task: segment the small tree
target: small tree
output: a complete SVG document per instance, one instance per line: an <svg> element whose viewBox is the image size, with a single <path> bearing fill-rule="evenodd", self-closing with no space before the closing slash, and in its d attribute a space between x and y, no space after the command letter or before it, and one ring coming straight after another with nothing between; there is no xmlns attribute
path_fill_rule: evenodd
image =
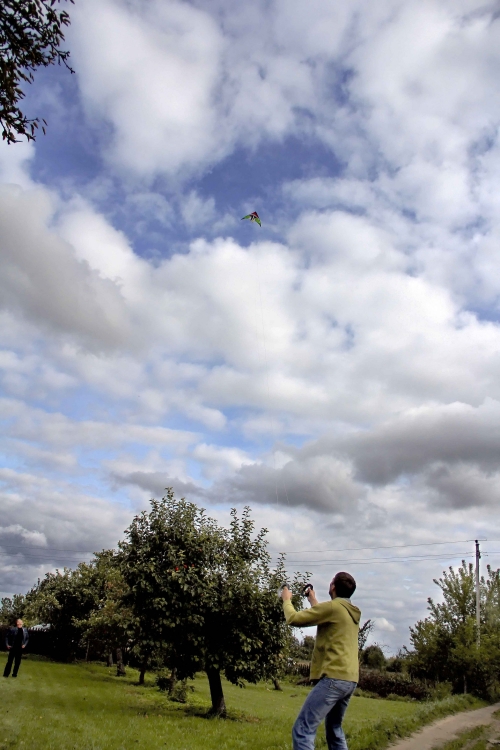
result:
<svg viewBox="0 0 500 750"><path fill-rule="evenodd" d="M315 637L313 636L306 635L301 643L296 637L292 636L292 644L290 654L293 659L303 661L310 661L312 657L312 653L315 645Z"/></svg>
<svg viewBox="0 0 500 750"><path fill-rule="evenodd" d="M218 715L225 714L225 705L220 674L223 669L227 679L234 684L242 684L244 680L254 683L262 679L277 679L284 670L291 643L291 629L287 626L284 618L281 600L277 596L277 590L286 579L283 556L279 560L276 569L272 570L266 541L267 529L262 529L254 536L254 524L250 515L250 509L246 506L240 519L235 509L231 511L230 529L224 533L222 564L215 573L214 586L206 607L205 620L204 662L210 685L213 712ZM294 591L302 587L304 580L296 576L291 586Z"/></svg>
<svg viewBox="0 0 500 750"><path fill-rule="evenodd" d="M32 588L25 598L25 612L31 621L50 624L54 651L63 660L70 660L75 657L84 641L88 646L89 622L94 612L98 611L100 603L104 597L110 568L115 564L113 551L105 551L96 554L90 563L80 563L75 570L66 568L61 572L49 573Z"/></svg>
<svg viewBox="0 0 500 750"><path fill-rule="evenodd" d="M74 625L81 629L81 638L88 643L97 643L101 654L108 654L108 661L112 667L112 653L116 651L117 671L117 676L125 676L123 653L126 647L132 647L131 636L133 619L131 611L124 604L124 598L128 591L122 572L120 564L120 557L112 549L96 554L94 559L88 567L88 573L93 577L93 606L84 618L74 620Z"/></svg>
<svg viewBox="0 0 500 750"><path fill-rule="evenodd" d="M14 594L13 598L5 597L0 600L0 626L9 626L19 617L24 618L24 614L26 609L26 600L24 595L20 594Z"/></svg>
<svg viewBox="0 0 500 750"><path fill-rule="evenodd" d="M144 512L135 518L126 533L127 539L121 545L123 575L129 590L124 600L133 613L138 643L146 666L152 655L161 653L163 661L181 679L193 677L196 671L205 669L209 681L213 713L222 717L226 711L221 679L221 671L233 684L277 677L286 655L290 634L283 617L281 604L276 594L277 588L286 578L282 558L275 570L271 570L265 540L266 530L253 534L254 527L248 507L240 519L233 509L230 529L222 528L193 503L176 499L170 488L162 501L152 500L150 513Z"/></svg>
<svg viewBox="0 0 500 750"><path fill-rule="evenodd" d="M212 591L214 574L222 561L221 554L222 536L215 522L193 503L175 499L172 490L167 490L167 496L160 501L151 500L151 510L136 516L126 532L126 540L120 543L121 568L127 591L122 602L131 610L134 651L141 664L141 682L147 668L162 654L163 661L172 669L178 670L181 678L194 676L195 672L204 668L202 650L204 635L204 610L208 591Z"/></svg>
<svg viewBox="0 0 500 750"><path fill-rule="evenodd" d="M20 100L26 96L20 86L32 83L34 79L34 71L41 66L46 67L55 63L63 64L73 73L68 63L69 52L60 49L60 44L64 39L63 28L71 23L68 13L55 7L61 0L3 0L0 4L0 124L2 128L2 138L9 143L15 143L19 135L31 140L35 140L35 134L40 122L39 118L30 119L26 117L19 107Z"/></svg>
<svg viewBox="0 0 500 750"><path fill-rule="evenodd" d="M407 654L404 649L400 649L396 655L397 656L389 657L386 661L386 671L394 673L403 673L406 669L408 658Z"/></svg>
<svg viewBox="0 0 500 750"><path fill-rule="evenodd" d="M386 664L386 659L382 649L378 644L373 644L364 649L362 656L362 664L368 668L377 669L383 669Z"/></svg>
<svg viewBox="0 0 500 750"><path fill-rule="evenodd" d="M26 611L32 621L51 624L52 645L59 658L64 661L75 657L80 643L81 631L74 623L74 618L80 618L90 611L92 604L82 602L82 593L76 584L76 578L72 570L66 568L61 572L49 573L32 588L26 596Z"/></svg>
<svg viewBox="0 0 500 750"><path fill-rule="evenodd" d="M473 565L463 562L457 572L451 568L443 573L443 578L433 580L442 591L443 601L436 604L432 598L428 599L429 616L410 629L410 640L414 649L408 655L407 663L410 673L415 676L434 680L451 682L455 691L472 692L491 697L499 695L498 676L500 672L500 660L499 575L500 571L494 571L488 566L487 579L481 578L481 598L482 606L481 629L481 645L477 647L475 581Z"/></svg>

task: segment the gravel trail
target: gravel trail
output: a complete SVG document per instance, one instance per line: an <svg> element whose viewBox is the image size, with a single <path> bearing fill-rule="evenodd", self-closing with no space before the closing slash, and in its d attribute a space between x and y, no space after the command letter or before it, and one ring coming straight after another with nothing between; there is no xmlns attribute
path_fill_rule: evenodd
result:
<svg viewBox="0 0 500 750"><path fill-rule="evenodd" d="M500 719L496 719L492 716L494 712L500 709L500 702L490 706L449 716L423 728L410 737L390 746L389 750L432 750L455 738L460 733L480 725L491 724L492 729L491 734L498 737L500 733Z"/></svg>

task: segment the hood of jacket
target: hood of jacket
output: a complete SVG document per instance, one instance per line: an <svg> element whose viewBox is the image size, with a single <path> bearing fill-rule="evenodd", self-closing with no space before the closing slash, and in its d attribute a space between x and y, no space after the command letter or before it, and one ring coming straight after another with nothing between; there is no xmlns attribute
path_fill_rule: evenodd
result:
<svg viewBox="0 0 500 750"><path fill-rule="evenodd" d="M352 619L356 625L359 625L361 614L361 612L359 608L353 604L348 599L336 598L336 601L347 610Z"/></svg>

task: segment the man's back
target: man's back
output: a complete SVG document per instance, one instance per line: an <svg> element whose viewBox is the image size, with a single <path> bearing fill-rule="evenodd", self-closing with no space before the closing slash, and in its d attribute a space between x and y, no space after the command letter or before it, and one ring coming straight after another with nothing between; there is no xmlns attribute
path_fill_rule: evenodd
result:
<svg viewBox="0 0 500 750"><path fill-rule="evenodd" d="M325 676L332 678L357 682L359 677L358 646L358 634L361 611L347 599L337 597L332 600L320 603L308 609L296 612L291 602L284 602L284 610L287 623L296 626L308 626L317 625L316 644L312 655L310 677L315 680Z"/></svg>

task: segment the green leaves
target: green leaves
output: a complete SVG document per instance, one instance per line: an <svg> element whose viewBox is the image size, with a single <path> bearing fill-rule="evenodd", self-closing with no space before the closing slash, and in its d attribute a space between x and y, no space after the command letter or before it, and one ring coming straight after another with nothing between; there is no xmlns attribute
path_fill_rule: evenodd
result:
<svg viewBox="0 0 500 750"><path fill-rule="evenodd" d="M161 501L151 500L151 510L136 517L126 533L126 541L120 545L124 578L131 592L124 598L134 613L138 629L137 643L147 631L155 634L157 651L161 651L165 664L176 669L179 678L191 677L200 667L210 671L223 670L233 684L273 677L282 669L291 634L284 620L281 603L276 596L276 588L285 579L284 558L280 558L276 569L271 569L271 559L267 550L266 529L255 531L250 509L246 507L240 517L233 508L229 528L222 528L195 505L183 499L175 499L172 490ZM299 576L294 583L296 601L304 579Z"/></svg>
<svg viewBox="0 0 500 750"><path fill-rule="evenodd" d="M92 642L93 648L104 655L115 648L127 653L140 663L142 672L148 667L168 667L175 670L180 681L204 668L217 684L220 669L233 684L278 677L284 669L292 643L291 630L286 624L276 590L288 579L283 555L273 569L267 547L266 528L256 532L249 507L240 515L232 509L229 529L221 526L193 503L175 497L170 488L163 499L151 501L151 507L133 519L118 550L98 552L90 563L82 563L75 569L46 575L23 600L2 602L4 612L11 612L16 605L30 621L51 623L54 633L60 634L68 659L78 644ZM304 577L296 573L291 585L296 606L301 606Z"/></svg>
<svg viewBox="0 0 500 750"><path fill-rule="evenodd" d="M74 72L68 64L69 51L60 50L60 44L64 40L63 27L69 25L70 19L67 11L55 10L54 6L61 0L3 0L0 4L0 125L2 129L2 138L9 143L18 142L17 136L23 136L30 140L36 140L36 131L40 125L40 118L28 119L18 105L25 95L21 87L21 82L32 83L34 79L33 72L40 66L46 67L55 63L64 64L70 72ZM42 119L42 131L45 132L46 121Z"/></svg>
<svg viewBox="0 0 500 750"><path fill-rule="evenodd" d="M500 570L494 571L488 566L486 580L481 578L481 646L477 648L475 583L473 566L464 562L457 571L451 568L443 573L443 578L433 580L441 589L443 601L436 604L432 598L428 599L429 616L410 629L410 638L413 648L409 655L407 662L412 674L418 677L442 681L451 681L456 691L469 690L484 696L494 695L500 670Z"/></svg>

